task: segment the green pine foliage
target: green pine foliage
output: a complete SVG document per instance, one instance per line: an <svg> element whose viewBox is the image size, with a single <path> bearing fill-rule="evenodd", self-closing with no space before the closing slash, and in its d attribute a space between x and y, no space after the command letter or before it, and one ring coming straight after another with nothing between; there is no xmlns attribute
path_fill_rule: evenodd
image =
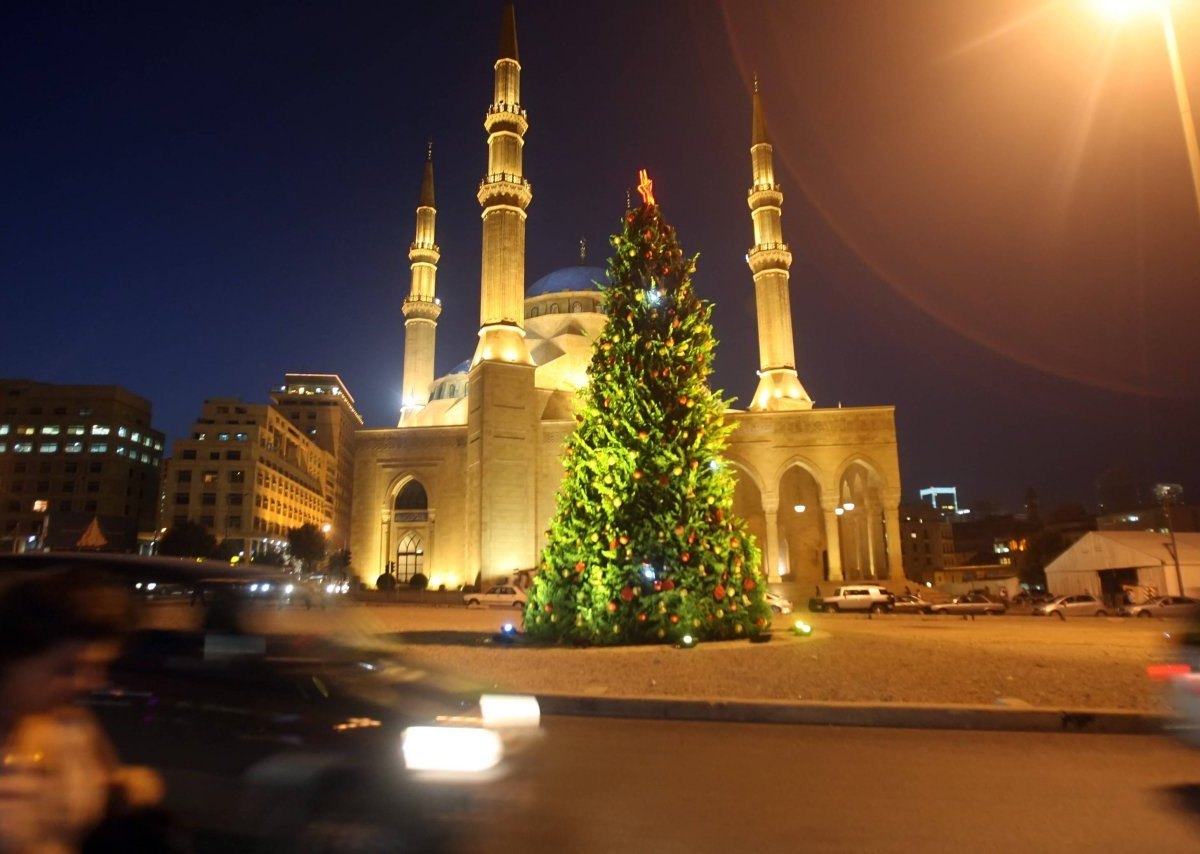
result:
<svg viewBox="0 0 1200 854"><path fill-rule="evenodd" d="M655 203L626 213L622 234L613 237L605 304L608 321L594 346L587 388L581 392L576 429L567 442L564 457L566 475L559 492L557 510L525 613L526 632L536 638L587 644L676 643L687 633L698 640L745 637L764 631L770 622L759 552L744 521L732 515L735 474L721 456L732 428L722 417L727 401L708 387L715 346L710 319L712 304L698 298L691 283L696 259L686 257Z"/></svg>

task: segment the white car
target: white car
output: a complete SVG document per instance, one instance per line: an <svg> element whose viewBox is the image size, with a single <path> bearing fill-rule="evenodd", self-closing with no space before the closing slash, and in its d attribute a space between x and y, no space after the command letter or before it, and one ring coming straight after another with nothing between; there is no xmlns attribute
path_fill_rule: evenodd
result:
<svg viewBox="0 0 1200 854"><path fill-rule="evenodd" d="M503 607L524 609L527 601L527 595L523 589L509 585L498 585L485 588L482 592L472 592L464 594L464 603L469 607Z"/></svg>
<svg viewBox="0 0 1200 854"><path fill-rule="evenodd" d="M793 609L793 605L791 601L775 593L768 591L765 595L764 599L771 609L772 613L784 615L792 613Z"/></svg>
<svg viewBox="0 0 1200 854"><path fill-rule="evenodd" d="M1032 610L1032 616L1058 616L1061 620L1068 616L1093 616L1100 617L1107 616L1107 610L1101 600L1091 594L1060 595L1047 602L1037 605Z"/></svg>

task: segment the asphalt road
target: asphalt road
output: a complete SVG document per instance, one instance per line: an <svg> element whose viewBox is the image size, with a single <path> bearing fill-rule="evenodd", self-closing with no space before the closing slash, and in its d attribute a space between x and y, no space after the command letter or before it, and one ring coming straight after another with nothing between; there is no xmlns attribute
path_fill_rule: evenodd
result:
<svg viewBox="0 0 1200 854"><path fill-rule="evenodd" d="M1200 753L1158 737L989 733L547 718L544 757L533 772L525 805L509 804L508 819L497 820L469 850L484 852L540 851L603 852L736 852L891 851L1056 852L1194 852L1200 849Z"/></svg>

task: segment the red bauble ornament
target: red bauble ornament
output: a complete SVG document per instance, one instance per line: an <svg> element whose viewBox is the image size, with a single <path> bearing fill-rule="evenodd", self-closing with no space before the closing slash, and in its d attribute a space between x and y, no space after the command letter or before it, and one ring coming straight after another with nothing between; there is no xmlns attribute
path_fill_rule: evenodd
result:
<svg viewBox="0 0 1200 854"><path fill-rule="evenodd" d="M587 567L583 561L579 561L575 566L575 573L580 573Z"/></svg>
<svg viewBox="0 0 1200 854"><path fill-rule="evenodd" d="M638 613L637 618L638 622L645 622L648 616L644 613Z"/></svg>
<svg viewBox="0 0 1200 854"><path fill-rule="evenodd" d="M714 590L713 594L715 600L720 601L724 599L726 590L722 584L718 584Z"/></svg>
<svg viewBox="0 0 1200 854"><path fill-rule="evenodd" d="M665 590L669 591L674 589L675 585L674 580L668 579L663 582L663 586Z"/></svg>
<svg viewBox="0 0 1200 854"><path fill-rule="evenodd" d="M660 476L658 481L660 486L667 486L669 479L665 474Z"/></svg>
<svg viewBox="0 0 1200 854"><path fill-rule="evenodd" d="M552 604L547 602L544 606L544 611L548 613L552 611Z"/></svg>
<svg viewBox="0 0 1200 854"><path fill-rule="evenodd" d="M618 607L617 602L611 601L607 604L607 608L610 613L616 611Z"/></svg>
<svg viewBox="0 0 1200 854"><path fill-rule="evenodd" d="M620 597L623 601L628 602L632 601L634 597L634 592L632 588L627 586L622 589L620 593Z"/></svg>
<svg viewBox="0 0 1200 854"><path fill-rule="evenodd" d="M678 623L679 619L678 615L672 614L671 614L669 618L671 623L676 624L674 623Z"/></svg>
<svg viewBox="0 0 1200 854"><path fill-rule="evenodd" d="M690 561L690 552L684 552L681 556L681 562L686 563Z"/></svg>
<svg viewBox="0 0 1200 854"><path fill-rule="evenodd" d="M723 519L723 511L721 508L717 508L715 515L715 518L719 521Z"/></svg>
<svg viewBox="0 0 1200 854"><path fill-rule="evenodd" d="M640 469L633 472L633 477L635 480L639 480L643 477L643 473Z"/></svg>
<svg viewBox="0 0 1200 854"><path fill-rule="evenodd" d="M737 537L733 537L730 542L731 548L736 548L740 546L740 539Z"/></svg>
<svg viewBox="0 0 1200 854"><path fill-rule="evenodd" d="M744 590L751 591L755 589L756 585L753 579L748 578L744 580L743 585Z"/></svg>
<svg viewBox="0 0 1200 854"><path fill-rule="evenodd" d="M663 588L663 585L661 581L655 581L653 586L655 591L660 593Z"/></svg>
<svg viewBox="0 0 1200 854"><path fill-rule="evenodd" d="M675 532L676 536L681 536L684 534L685 530L684 526L680 525L676 525Z"/></svg>

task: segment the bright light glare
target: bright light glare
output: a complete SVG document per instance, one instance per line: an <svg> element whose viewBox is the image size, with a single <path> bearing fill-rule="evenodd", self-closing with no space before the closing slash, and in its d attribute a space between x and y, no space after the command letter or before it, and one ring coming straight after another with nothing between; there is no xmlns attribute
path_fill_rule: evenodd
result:
<svg viewBox="0 0 1200 854"><path fill-rule="evenodd" d="M537 727L540 722L540 708L536 697L528 695L495 695L485 694L480 696L480 709L485 724L490 727L509 727L522 726Z"/></svg>
<svg viewBox="0 0 1200 854"><path fill-rule="evenodd" d="M485 729L469 727L410 727L405 730L402 737L402 752L407 769L418 771L476 773L486 771L498 765L502 757L502 743L498 734Z"/></svg>
<svg viewBox="0 0 1200 854"><path fill-rule="evenodd" d="M1117 20L1125 20L1133 16L1144 13L1161 13L1165 8L1165 0L1091 0L1091 5L1101 14Z"/></svg>

